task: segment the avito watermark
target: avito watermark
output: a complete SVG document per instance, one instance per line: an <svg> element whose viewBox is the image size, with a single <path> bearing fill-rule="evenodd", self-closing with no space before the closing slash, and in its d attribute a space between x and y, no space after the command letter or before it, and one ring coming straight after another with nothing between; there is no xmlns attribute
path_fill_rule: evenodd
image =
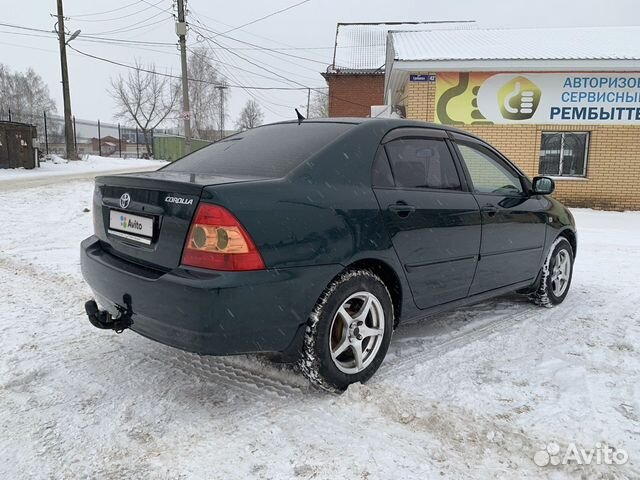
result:
<svg viewBox="0 0 640 480"><path fill-rule="evenodd" d="M595 444L595 448L588 449L582 448L573 443L569 443L563 451L557 442L550 442L542 449L535 453L533 459L536 464L541 467L549 465L589 465L593 464L600 465L624 465L628 460L628 453L623 449L617 449L609 445L599 442Z"/></svg>

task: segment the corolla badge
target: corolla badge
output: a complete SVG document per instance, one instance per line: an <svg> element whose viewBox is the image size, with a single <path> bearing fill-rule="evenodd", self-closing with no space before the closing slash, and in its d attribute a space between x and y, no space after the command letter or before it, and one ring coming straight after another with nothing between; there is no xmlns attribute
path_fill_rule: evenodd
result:
<svg viewBox="0 0 640 480"><path fill-rule="evenodd" d="M126 209L130 205L131 199L130 195L129 193L126 193L122 194L119 201L120 205L121 208Z"/></svg>
<svg viewBox="0 0 640 480"><path fill-rule="evenodd" d="M165 199L166 204L167 203L173 203L183 205L192 205L194 201L193 199L190 199L168 195Z"/></svg>

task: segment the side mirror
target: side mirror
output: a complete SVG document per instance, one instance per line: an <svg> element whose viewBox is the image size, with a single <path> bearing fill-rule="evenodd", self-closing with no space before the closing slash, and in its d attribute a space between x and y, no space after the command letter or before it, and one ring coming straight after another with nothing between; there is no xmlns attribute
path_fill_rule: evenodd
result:
<svg viewBox="0 0 640 480"><path fill-rule="evenodd" d="M549 195L554 192L555 188L555 183L552 178L542 176L538 176L533 179L532 184L532 193L539 195Z"/></svg>

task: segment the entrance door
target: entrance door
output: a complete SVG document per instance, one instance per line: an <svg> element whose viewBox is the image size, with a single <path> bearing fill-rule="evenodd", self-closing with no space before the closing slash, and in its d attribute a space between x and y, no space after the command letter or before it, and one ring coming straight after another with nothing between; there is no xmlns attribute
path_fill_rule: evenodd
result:
<svg viewBox="0 0 640 480"><path fill-rule="evenodd" d="M0 169L6 168L10 168L9 161L9 155L7 137L6 132L4 128L0 127Z"/></svg>

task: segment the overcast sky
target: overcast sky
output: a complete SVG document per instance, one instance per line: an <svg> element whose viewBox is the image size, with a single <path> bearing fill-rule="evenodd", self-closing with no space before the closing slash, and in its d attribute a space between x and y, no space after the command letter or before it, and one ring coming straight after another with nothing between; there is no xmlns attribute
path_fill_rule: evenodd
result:
<svg viewBox="0 0 640 480"><path fill-rule="evenodd" d="M520 2L512 0L457 1L395 0L312 0L300 6L229 34L239 39L271 48L305 47L311 50L292 50L288 52L314 61L285 57L256 50L235 50L239 54L306 86L325 87L325 81L319 74L331 61L337 22L413 21L430 20L475 20L483 27L629 25L640 24L640 2L635 0L543 0ZM112 0L108 2L65 0L65 15L71 18L67 26L72 31L79 29L88 34L125 30L101 35L105 37L158 42L175 42L176 38L173 22L169 15L136 0ZM73 113L79 118L111 121L114 113L113 102L108 93L110 78L127 71L123 68L93 60L69 51L69 63ZM16 71L32 67L42 75L62 113L59 58L56 39L17 35L27 32L0 26L0 61ZM190 21L198 20L215 31L224 31L299 2L299 0L233 1L189 0ZM173 47L110 46L84 41L80 37L72 43L78 49L130 65L137 58L156 63L159 70L180 74L178 51ZM50 16L56 9L56 0L26 0L4 7L0 22L51 30L55 20ZM293 117L292 107L306 104L306 92L263 91L254 93L264 110L267 123ZM260 73L259 68L224 50L215 50L217 58L226 64L223 71L231 83L266 86L288 86L284 80L271 80L242 71L238 67ZM233 126L240 110L249 97L244 90L233 88L226 126ZM248 47L219 36L217 40L226 48ZM148 0L162 8L170 8L173 0ZM81 16L128 6L124 9L100 15ZM188 42L192 45L198 44L198 36L191 33ZM262 75L273 76L263 70Z"/></svg>

